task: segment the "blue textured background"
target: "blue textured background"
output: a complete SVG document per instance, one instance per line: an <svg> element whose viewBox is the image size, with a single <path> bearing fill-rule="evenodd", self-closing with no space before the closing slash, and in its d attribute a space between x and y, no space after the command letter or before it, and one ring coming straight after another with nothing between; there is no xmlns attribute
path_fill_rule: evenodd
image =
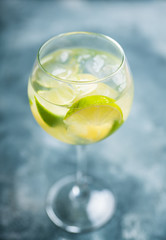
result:
<svg viewBox="0 0 166 240"><path fill-rule="evenodd" d="M166 1L160 1L74 1L66 0L56 1L0 0L0 120L0 240L41 240L45 239L56 240L166 240L166 29ZM88 173L105 180L116 193L118 200L118 206L117 211L112 221L97 231L81 235L71 235L54 226L47 216L44 209L47 192L51 185L60 178L75 171L75 156L74 147L59 142L48 135L36 123L30 111L27 96L27 87L28 77L40 45L49 38L60 33L78 30L98 32L114 37L124 48L132 70L135 83L135 96L132 110L129 118L122 128L111 137L99 143L87 147L86 157L89 164Z"/></svg>

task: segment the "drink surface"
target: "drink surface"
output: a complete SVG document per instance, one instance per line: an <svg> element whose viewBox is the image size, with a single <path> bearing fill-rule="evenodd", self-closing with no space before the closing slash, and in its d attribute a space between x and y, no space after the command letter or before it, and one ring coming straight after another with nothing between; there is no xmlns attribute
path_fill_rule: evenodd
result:
<svg viewBox="0 0 166 240"><path fill-rule="evenodd" d="M127 118L131 107L133 95L133 88L130 74L126 63L118 72L117 70L121 62L114 56L106 52L90 49L72 48L74 49L62 49L43 57L40 61L44 70L36 63L29 81L28 93L31 109L34 116L37 121L42 128L51 135L64 142L72 144L90 144L101 140L107 137L117 130ZM116 70L118 74L113 74ZM112 77L106 77L110 75ZM101 81L98 79L104 79Z"/></svg>

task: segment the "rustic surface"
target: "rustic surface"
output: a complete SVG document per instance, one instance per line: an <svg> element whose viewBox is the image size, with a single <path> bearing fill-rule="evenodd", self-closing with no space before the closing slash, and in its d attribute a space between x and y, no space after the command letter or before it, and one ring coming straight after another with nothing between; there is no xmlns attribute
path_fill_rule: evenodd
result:
<svg viewBox="0 0 166 240"><path fill-rule="evenodd" d="M1 63L0 68L0 212L0 240L42 240L46 239L53 240L116 240L166 240L166 125L166 33L165 29L166 23L166 1L128 1L124 2L114 1L61 1L32 1L0 0L0 7L1 29L0 40ZM118 207L115 215L111 222L97 231L81 235L71 235L54 226L45 213L45 199L49 188L56 180L75 171L75 158L74 148L57 141L42 130L35 121L30 111L27 96L27 88L28 76L32 67L39 46L47 39L62 32L77 31L76 30L98 32L114 37L123 47L127 55L133 73L135 84L135 95L133 107L129 118L122 128L111 137L101 142L88 147L86 155L90 166L88 172L97 177L104 179L116 193L118 200Z"/></svg>

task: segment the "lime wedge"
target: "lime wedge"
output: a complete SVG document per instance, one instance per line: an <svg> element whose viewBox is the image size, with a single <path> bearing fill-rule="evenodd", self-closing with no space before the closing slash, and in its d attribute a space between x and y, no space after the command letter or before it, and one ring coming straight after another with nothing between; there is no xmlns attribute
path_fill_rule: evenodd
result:
<svg viewBox="0 0 166 240"><path fill-rule="evenodd" d="M94 95L92 96L87 96L74 103L69 110L66 115L64 119L65 124L67 125L67 129L68 133L76 136L82 139L85 143L90 143L102 140L103 139L114 132L123 122L123 115L121 110L119 106L115 102L115 100L105 96L99 95Z"/></svg>
<svg viewBox="0 0 166 240"><path fill-rule="evenodd" d="M44 122L51 127L53 127L57 125L63 124L63 119L65 115L65 112L63 110L59 110L56 106L52 106L52 108L51 108L49 103L45 103L45 106L40 102L39 101L36 96L35 98L36 106L39 114L40 114L41 117ZM48 106L49 104L49 108Z"/></svg>

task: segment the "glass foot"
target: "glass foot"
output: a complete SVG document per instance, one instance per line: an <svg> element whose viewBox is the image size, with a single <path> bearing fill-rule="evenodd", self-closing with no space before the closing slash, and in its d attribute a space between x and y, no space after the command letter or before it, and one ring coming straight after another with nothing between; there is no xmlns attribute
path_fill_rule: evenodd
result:
<svg viewBox="0 0 166 240"><path fill-rule="evenodd" d="M76 183L76 180L74 176L69 176L62 179L53 185L49 192L46 205L46 211L49 217L53 223L69 232L74 233L79 233L92 230L102 226L111 219L114 213L115 209L115 199L113 195L109 189L105 187L101 184L94 180L88 178L82 183L80 188Z"/></svg>

